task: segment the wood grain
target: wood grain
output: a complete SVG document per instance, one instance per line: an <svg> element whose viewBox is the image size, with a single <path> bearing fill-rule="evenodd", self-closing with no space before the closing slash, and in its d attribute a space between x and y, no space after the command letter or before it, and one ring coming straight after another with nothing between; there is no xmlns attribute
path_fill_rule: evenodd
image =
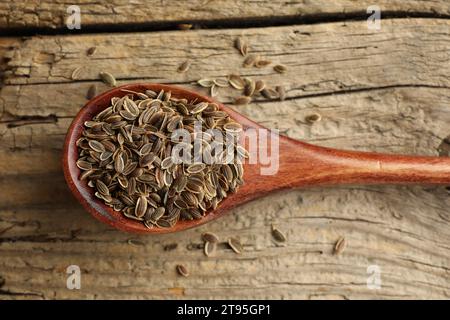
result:
<svg viewBox="0 0 450 320"><path fill-rule="evenodd" d="M147 1L143 0L130 1L115 0L111 1L101 0L94 2L86 0L71 2L45 0L41 1L21 1L7 0L0 3L0 28L21 27L32 27L61 28L65 27L66 11L69 5L75 4L79 6L81 11L81 27L104 25L117 26L118 24L133 25L140 23L158 24L163 23L191 22L213 20L240 20L245 22L261 19L272 19L276 17L283 17L322 16L327 15L334 16L355 13L365 16L367 8L375 3L366 0L360 1L344 0L330 1L322 0L313 2L305 0L296 1L266 0L251 1L227 0L187 0L164 1L154 0ZM390 13L394 12L432 14L437 16L450 14L450 8L447 1L443 0L431 1L412 0L407 2L399 0L381 0L376 2L383 12Z"/></svg>
<svg viewBox="0 0 450 320"><path fill-rule="evenodd" d="M87 87L97 81L97 71L108 67L123 83L151 80L197 88L191 84L200 77L214 77L236 72L287 86L288 98L285 102L259 100L236 109L269 128L278 128L288 136L325 146L358 150L409 154L436 155L443 140L449 135L450 106L448 58L450 43L447 20L385 20L381 32L372 32L359 22L238 30L224 30L31 38L18 44L1 92L0 151L0 275L6 282L0 289L0 298L305 298L309 299L330 298L449 298L450 234L449 196L444 187L346 187L295 191L272 195L234 210L232 214L207 226L177 234L151 237L137 237L115 231L93 220L75 201L65 185L60 165L60 159L65 132L73 117L84 102ZM243 60L231 46L232 39L244 33L254 49L276 61L288 65L290 71L284 76L275 75L270 69L247 69L236 67ZM238 256L221 244L216 256L207 259L202 253L200 234L207 230L216 232L224 242L230 236L240 237L246 252ZM82 290L66 290L66 266L78 264L82 270ZM366 287L368 265L378 265L381 269L382 289L372 290ZM269 230L272 221L288 236L288 242L283 247L273 241ZM81 80L72 82L67 78L75 66L88 66ZM194 66L187 74L176 74L177 65L187 58L193 60ZM341 235L349 242L340 256L333 255L333 246ZM175 265L182 261L192 273L188 279L176 276ZM309 124L304 119L315 111L323 116L320 122ZM236 92L222 90L219 99L229 103ZM88 59L84 50L93 45L98 46L98 55ZM175 41L182 47L170 55L170 41ZM178 248L167 251L168 246L176 243ZM19 68L25 75L16 74Z"/></svg>

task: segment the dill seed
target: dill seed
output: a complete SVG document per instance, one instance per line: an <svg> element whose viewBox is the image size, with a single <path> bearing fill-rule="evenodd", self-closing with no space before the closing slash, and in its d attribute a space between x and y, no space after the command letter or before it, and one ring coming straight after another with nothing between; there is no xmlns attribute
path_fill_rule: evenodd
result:
<svg viewBox="0 0 450 320"><path fill-rule="evenodd" d="M336 255L337 255L341 254L344 250L347 244L347 242L345 238L344 237L340 237L335 244L333 253Z"/></svg>
<svg viewBox="0 0 450 320"><path fill-rule="evenodd" d="M177 70L179 73L183 73L188 71L189 69L191 64L190 61L187 60L185 61L181 64L180 65Z"/></svg>
<svg viewBox="0 0 450 320"><path fill-rule="evenodd" d="M180 264L176 266L176 271L177 269L178 274L184 277L188 277L189 276L189 272L187 268L183 265Z"/></svg>

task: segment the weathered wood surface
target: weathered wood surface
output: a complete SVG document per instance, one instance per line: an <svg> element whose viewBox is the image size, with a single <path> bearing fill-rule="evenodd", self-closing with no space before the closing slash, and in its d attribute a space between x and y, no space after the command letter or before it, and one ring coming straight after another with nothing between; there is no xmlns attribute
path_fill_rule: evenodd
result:
<svg viewBox="0 0 450 320"><path fill-rule="evenodd" d="M203 227L178 234L149 237L139 237L112 230L89 217L67 191L60 167L60 158L65 132L72 118L83 103L87 87L97 81L99 71L108 70L117 76L119 83L146 81L173 83L189 87L200 77L218 77L235 72L287 86L288 98L285 102L259 100L238 110L268 127L278 128L289 136L325 146L409 154L437 155L443 139L450 134L450 81L449 76L450 22L446 20L384 20L382 31L371 31L361 22L237 30L204 30L156 33L44 37L35 37L19 42L12 52L0 97L2 116L0 123L0 279L0 298L345 298L450 298L450 198L444 187L348 187L292 191L271 196L238 208L230 215ZM271 68L247 69L239 67L243 60L231 46L236 35L245 35L254 51L290 67L286 75L274 74ZM202 255L200 234L207 230L215 232L224 240L230 236L238 236L245 245L245 254L237 255L222 245L214 257L207 258ZM73 264L82 268L82 290L66 290L66 267ZM366 287L368 265L378 265L381 269L382 289L372 290ZM273 241L269 231L273 222L288 235L288 243L282 247ZM333 245L341 235L346 237L349 245L339 257L332 254ZM181 262L189 268L192 276L183 279L176 275L175 265ZM186 74L176 73L176 67L186 59L191 59L194 67ZM79 81L69 79L73 69L81 65L86 67ZM323 120L312 125L305 122L305 116L319 112ZM236 92L222 89L219 100L229 103ZM86 57L85 50L94 45L99 49L93 57ZM167 250L167 246L176 243L177 249Z"/></svg>
<svg viewBox="0 0 450 320"><path fill-rule="evenodd" d="M66 11L69 5L79 5L82 15L81 26L114 25L144 23L142 24L189 22L212 20L239 20L248 22L254 20L278 17L291 17L337 15L357 13L365 14L368 7L375 4L381 8L382 12L390 13L395 12L427 14L436 15L450 15L450 6L447 0L428 1L416 0L409 1L395 0L381 0L376 2L365 0L361 1L347 0L328 1L324 0L314 1L302 0L298 1L264 0L255 1L225 0L187 0L164 1L156 0L138 0L134 1L116 0L111 1L103 0L94 2L86 0L66 2L49 0L37 1L25 1L5 0L0 3L0 28L21 27L34 27L57 28L65 27Z"/></svg>

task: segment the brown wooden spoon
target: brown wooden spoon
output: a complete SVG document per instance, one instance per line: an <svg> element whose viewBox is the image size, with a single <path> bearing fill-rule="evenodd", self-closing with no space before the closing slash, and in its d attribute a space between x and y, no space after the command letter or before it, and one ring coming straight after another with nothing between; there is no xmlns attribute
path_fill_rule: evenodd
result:
<svg viewBox="0 0 450 320"><path fill-rule="evenodd" d="M210 212L201 220L179 221L173 228L158 228L148 229L142 223L127 218L103 204L94 194L93 189L88 186L86 181L79 181L80 170L76 164L78 156L76 141L81 135L84 122L109 106L111 98L116 96L121 97L128 94L120 89L142 92L148 89L155 91L171 91L173 96L216 103L246 130L264 128L235 111L209 98L194 92L173 86L158 84L130 84L115 88L92 99L81 109L71 124L66 137L63 158L63 169L68 186L74 195L87 211L99 220L121 230L136 233L154 234L176 232L201 225L225 215L232 208L275 191L284 189L314 186L325 186L341 184L450 184L450 158L391 155L363 152L345 151L315 146L283 136L279 136L279 169L275 175L260 175L261 164L244 164L244 183L235 194L230 195L220 203L217 209Z"/></svg>

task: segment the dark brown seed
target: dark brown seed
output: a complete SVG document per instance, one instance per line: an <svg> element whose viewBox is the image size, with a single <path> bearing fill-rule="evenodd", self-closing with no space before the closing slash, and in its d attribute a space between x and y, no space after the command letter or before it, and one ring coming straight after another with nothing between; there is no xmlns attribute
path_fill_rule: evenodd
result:
<svg viewBox="0 0 450 320"><path fill-rule="evenodd" d="M190 61L187 60L185 61L181 64L180 65L177 70L178 72L183 73L188 71L190 67L191 64Z"/></svg>
<svg viewBox="0 0 450 320"><path fill-rule="evenodd" d="M188 269L183 265L180 264L176 266L176 271L177 269L178 274L184 277L188 277L189 275Z"/></svg>
<svg viewBox="0 0 450 320"><path fill-rule="evenodd" d="M287 71L287 67L283 65L279 64L277 65L276 65L273 67L274 71L278 72L279 73L285 73Z"/></svg>
<svg viewBox="0 0 450 320"><path fill-rule="evenodd" d="M243 247L239 240L235 238L229 238L227 243L228 243L229 246L235 253L240 254L243 252Z"/></svg>
<svg viewBox="0 0 450 320"><path fill-rule="evenodd" d="M86 52L87 56L93 56L95 53L97 49L96 47L90 47Z"/></svg>
<svg viewBox="0 0 450 320"><path fill-rule="evenodd" d="M210 242L215 243L219 242L219 237L215 234L210 232L206 232L202 234L202 240L206 242Z"/></svg>
<svg viewBox="0 0 450 320"><path fill-rule="evenodd" d="M342 253L346 247L347 243L346 239L344 237L340 237L335 244L333 253L336 255L338 255Z"/></svg>
<svg viewBox="0 0 450 320"><path fill-rule="evenodd" d="M86 95L86 98L89 100L96 96L97 94L97 88L96 84L92 84L89 88Z"/></svg>

